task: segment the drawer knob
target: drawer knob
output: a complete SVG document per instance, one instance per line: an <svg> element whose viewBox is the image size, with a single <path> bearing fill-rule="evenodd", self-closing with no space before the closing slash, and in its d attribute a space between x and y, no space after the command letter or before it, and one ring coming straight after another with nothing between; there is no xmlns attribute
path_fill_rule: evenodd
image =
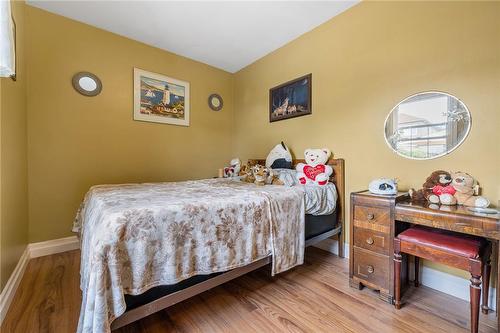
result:
<svg viewBox="0 0 500 333"><path fill-rule="evenodd" d="M366 239L366 243L370 245L371 245L375 242L374 241L372 237L368 237L370 238Z"/></svg>
<svg viewBox="0 0 500 333"><path fill-rule="evenodd" d="M372 274L374 271L374 267L370 265L368 265L367 270L369 274Z"/></svg>
<svg viewBox="0 0 500 333"><path fill-rule="evenodd" d="M369 220L373 220L375 216L373 216L375 215L371 213L367 215L367 219Z"/></svg>

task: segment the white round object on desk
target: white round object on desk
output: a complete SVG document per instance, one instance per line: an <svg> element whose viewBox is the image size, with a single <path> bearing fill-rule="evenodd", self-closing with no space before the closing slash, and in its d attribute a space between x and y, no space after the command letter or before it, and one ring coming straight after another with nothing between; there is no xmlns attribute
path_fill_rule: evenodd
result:
<svg viewBox="0 0 500 333"><path fill-rule="evenodd" d="M395 179L383 178L378 178L380 179L375 179L370 182L369 187L369 191L374 194L385 195L393 195L397 194L397 183Z"/></svg>

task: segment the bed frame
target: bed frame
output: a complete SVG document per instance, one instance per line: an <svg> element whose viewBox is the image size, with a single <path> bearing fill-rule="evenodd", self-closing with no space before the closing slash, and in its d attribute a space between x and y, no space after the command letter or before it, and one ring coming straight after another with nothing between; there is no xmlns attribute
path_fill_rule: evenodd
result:
<svg viewBox="0 0 500 333"><path fill-rule="evenodd" d="M194 285L159 298L151 302L127 311L112 322L111 329L114 330L164 309L231 280L271 263L273 257L269 256L245 266L228 271L215 276ZM331 159L326 163L333 168L333 173L330 178L330 182L333 182L336 186L338 194L337 207L337 227L307 240L305 246L310 246L328 238L335 237L338 239L338 252L340 257L344 257L344 235L345 211L345 180L344 159ZM265 165L265 160L261 159L249 159L250 165L260 164ZM304 160L293 160L293 167L299 163L305 163Z"/></svg>

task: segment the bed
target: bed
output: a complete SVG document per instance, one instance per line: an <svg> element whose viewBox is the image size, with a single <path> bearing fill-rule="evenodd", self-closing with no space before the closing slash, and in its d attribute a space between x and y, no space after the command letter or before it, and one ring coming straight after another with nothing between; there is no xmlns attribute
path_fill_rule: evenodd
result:
<svg viewBox="0 0 500 333"><path fill-rule="evenodd" d="M270 263L272 275L278 274L303 263L303 248L334 236L339 240L339 255L343 256L344 196L344 160L332 159L328 161L334 171L330 179L338 194L334 211L326 215L306 214L304 187L261 186L215 179L175 183L106 185L93 187L88 194L74 224L74 231L79 233L82 251L81 277L82 305L78 332L104 332L121 327ZM250 160L251 164L260 163L264 160ZM296 160L293 165L304 161Z"/></svg>

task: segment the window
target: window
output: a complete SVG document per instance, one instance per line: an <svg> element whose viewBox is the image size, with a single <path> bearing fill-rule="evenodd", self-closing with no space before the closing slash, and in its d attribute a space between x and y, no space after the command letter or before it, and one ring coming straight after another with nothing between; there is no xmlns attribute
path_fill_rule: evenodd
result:
<svg viewBox="0 0 500 333"><path fill-rule="evenodd" d="M16 67L15 42L15 25L12 18L11 12L10 1L0 1L0 77L15 77Z"/></svg>
<svg viewBox="0 0 500 333"><path fill-rule="evenodd" d="M429 159L441 156L450 152L458 146L466 137L470 128L470 113L462 102L453 96L445 93L435 92L424 92L407 98L396 106L391 112L386 121L385 128L385 137L389 146L401 156L417 159Z"/></svg>

